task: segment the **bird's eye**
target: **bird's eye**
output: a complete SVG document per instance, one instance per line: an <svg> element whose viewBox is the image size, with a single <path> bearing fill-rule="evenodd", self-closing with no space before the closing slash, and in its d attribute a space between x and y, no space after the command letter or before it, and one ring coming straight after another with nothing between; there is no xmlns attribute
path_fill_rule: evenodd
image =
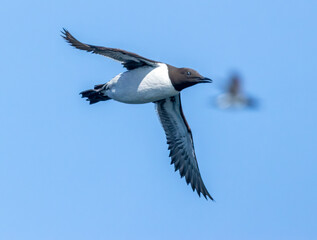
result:
<svg viewBox="0 0 317 240"><path fill-rule="evenodd" d="M191 72L189 71L186 73L189 77L191 74Z"/></svg>

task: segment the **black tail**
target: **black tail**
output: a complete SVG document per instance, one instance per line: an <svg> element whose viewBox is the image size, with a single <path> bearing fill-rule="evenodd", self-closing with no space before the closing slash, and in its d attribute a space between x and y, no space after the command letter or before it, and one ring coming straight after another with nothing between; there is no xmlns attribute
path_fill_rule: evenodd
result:
<svg viewBox="0 0 317 240"><path fill-rule="evenodd" d="M89 101L91 105L92 104L96 103L100 101L106 101L110 99L112 99L111 98L103 94L105 93L101 92L106 88L106 85L104 84L99 84L101 85L96 85L94 89L87 90L80 93L82 96L82 98L87 98L87 101Z"/></svg>

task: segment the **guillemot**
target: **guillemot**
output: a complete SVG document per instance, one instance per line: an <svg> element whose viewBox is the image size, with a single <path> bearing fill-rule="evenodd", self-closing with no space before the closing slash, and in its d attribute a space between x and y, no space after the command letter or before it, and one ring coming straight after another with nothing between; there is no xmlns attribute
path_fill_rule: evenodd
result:
<svg viewBox="0 0 317 240"><path fill-rule="evenodd" d="M256 99L245 94L242 87L242 81L238 74L234 73L230 78L228 81L228 84L226 89L224 93L220 94L216 99L216 104L218 108L223 109L241 109L250 108L254 109L258 106L257 101Z"/></svg>
<svg viewBox="0 0 317 240"><path fill-rule="evenodd" d="M156 106L156 110L166 135L168 148L170 150L171 164L174 164L175 171L179 170L181 177L185 177L187 184L190 183L193 190L207 198L213 199L207 190L202 180L199 169L195 153L193 141L192 132L184 116L181 104L180 91L195 84L212 82L212 80L201 75L195 70L188 68L178 68L161 62L148 59L134 53L119 49L96 46L82 43L75 38L64 28L61 35L71 46L89 52L102 55L120 62L128 71L119 74L108 82L104 84L97 85L92 89L81 92L82 97L87 99L91 104L112 99L120 102L132 104L138 104L154 102Z"/></svg>

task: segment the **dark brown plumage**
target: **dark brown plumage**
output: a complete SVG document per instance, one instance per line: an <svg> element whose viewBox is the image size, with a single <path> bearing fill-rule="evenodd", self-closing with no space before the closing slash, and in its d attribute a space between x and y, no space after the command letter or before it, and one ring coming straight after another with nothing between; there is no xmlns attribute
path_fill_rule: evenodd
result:
<svg viewBox="0 0 317 240"><path fill-rule="evenodd" d="M72 46L78 49L97 54L105 56L121 62L122 65L129 70L148 65L149 66L155 66L157 62L143 57L131 52L115 48L110 48L86 44L79 41L74 37L65 29L63 29L62 33L62 37Z"/></svg>

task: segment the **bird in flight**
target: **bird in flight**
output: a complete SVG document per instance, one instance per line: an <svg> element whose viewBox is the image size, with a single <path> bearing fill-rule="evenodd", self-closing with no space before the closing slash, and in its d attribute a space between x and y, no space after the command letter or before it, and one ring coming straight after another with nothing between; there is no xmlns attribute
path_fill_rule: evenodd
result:
<svg viewBox="0 0 317 240"><path fill-rule="evenodd" d="M175 171L179 170L181 177L185 177L186 182L191 185L192 189L197 192L199 196L203 195L207 199L213 199L206 188L201 177L195 153L192 134L191 130L184 116L181 104L180 91L186 88L199 83L210 83L212 80L201 75L195 70L188 68L178 68L158 61L154 61L124 50L97 46L86 44L79 41L75 38L64 28L61 35L70 45L78 49L104 56L120 62L128 70L119 74L106 83L97 85L92 89L81 92L82 97L87 99L91 104L112 99L121 102L131 104L155 103L157 112L161 123L165 132L172 165L174 163Z"/></svg>
<svg viewBox="0 0 317 240"><path fill-rule="evenodd" d="M253 98L248 96L243 92L242 85L242 81L240 77L236 74L233 74L230 78L228 82L227 88L224 93L221 94L217 97L216 102L217 107L221 109L240 109L251 108L255 108L257 107L257 103L256 99Z"/></svg>

